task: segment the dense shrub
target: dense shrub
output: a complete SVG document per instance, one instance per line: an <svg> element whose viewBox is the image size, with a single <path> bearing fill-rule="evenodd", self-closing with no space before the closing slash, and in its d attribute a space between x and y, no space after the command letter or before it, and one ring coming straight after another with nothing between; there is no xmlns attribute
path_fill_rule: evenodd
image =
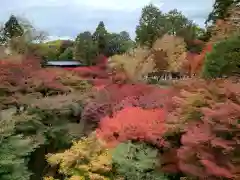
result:
<svg viewBox="0 0 240 180"><path fill-rule="evenodd" d="M1 108L5 108L11 105L18 105L29 104L32 100L44 97L53 95L64 94L78 90L82 92L90 91L89 90L91 87L87 81L81 80L79 76L73 74L73 73L58 69L41 69L38 59L28 58L23 58L21 62L15 62L0 60L0 90Z"/></svg>
<svg viewBox="0 0 240 180"><path fill-rule="evenodd" d="M156 41L153 46L153 49L157 50L161 50L166 53L167 64L168 64L167 68L165 70L176 72L180 71L181 69L182 64L185 60L186 54L185 55L186 49L186 45L183 38L166 34L161 38L157 40Z"/></svg>
<svg viewBox="0 0 240 180"><path fill-rule="evenodd" d="M0 74L1 108L7 108L12 105L18 108L24 104L26 107L25 111L15 114L11 117L14 121L14 129L13 138L9 137L9 154L10 152L9 158L15 158L15 153L21 154L17 158L22 158L21 163L24 161L25 151L22 150L22 146L18 144L18 141L24 145L26 144L26 153L29 152L28 156L30 160L28 163L29 171L33 171L32 175L25 173L25 169L27 170L27 166L21 165L24 169L19 171L14 167L17 171L9 174L16 174L17 179L17 173L24 173L21 178L29 179L30 175L32 179L40 179L45 173L46 163L44 157L46 153L54 152L64 148L68 148L73 140L82 136L80 118L84 103L84 99L87 99L87 94L91 87L89 83L73 73L59 69L45 69L41 68L39 63L36 59L30 58L24 58L17 62L7 61L1 61L0 67L1 71ZM0 145L5 147L8 141L6 138L6 142L1 142ZM16 164L12 166L18 166L18 161L16 158ZM2 159L0 163L5 163ZM29 138L31 141L27 142ZM22 151L23 155L19 151Z"/></svg>
<svg viewBox="0 0 240 180"><path fill-rule="evenodd" d="M136 104L140 104L138 105L144 104L144 101L142 97L139 102L138 100L139 98L146 95L150 95L152 91L157 91L158 89L153 86L149 86L145 84L125 84L121 85L117 84L111 84L107 86L106 86L95 93L92 99L90 99L90 100L85 107L82 115L82 119L85 119L90 121L97 122L103 117L107 115L115 113L115 111L121 110L124 106L125 102L133 106ZM151 101L151 102L146 102L145 104L151 104L152 101L156 100L156 99L160 99L161 96L157 97L156 95L155 99L151 99L149 96L148 100ZM165 94L164 90L162 94Z"/></svg>
<svg viewBox="0 0 240 180"><path fill-rule="evenodd" d="M164 110L160 109L152 110L145 110L140 108L134 107L130 107L122 110L118 112L115 116L111 117L106 117L102 119L97 130L97 134L99 138L105 141L109 147L114 147L120 143L125 142L129 140L135 140L142 141L150 143L159 147L163 146L165 143L163 139L160 137L164 134L166 130L164 124L165 115Z"/></svg>
<svg viewBox="0 0 240 180"><path fill-rule="evenodd" d="M211 179L232 178L239 179L239 155L238 151L239 147L239 133L240 103L239 99L240 95L240 85L230 81L219 80L206 82L202 80L197 80L190 82L186 82L177 87L182 91L180 96L174 98L174 103L170 112L171 112L167 120L168 133L174 134L175 139L170 140L170 143L176 142L176 137L178 137L181 142L172 146L180 149L177 149L178 165L181 171L190 176L202 179Z"/></svg>
<svg viewBox="0 0 240 180"><path fill-rule="evenodd" d="M70 70L76 73L78 75L85 78L108 78L108 73L104 70L99 67L95 66L91 66L87 67L78 67Z"/></svg>
<svg viewBox="0 0 240 180"><path fill-rule="evenodd" d="M159 108L163 108L167 105L170 98L175 93L171 90L167 89L162 89L154 86L142 84L134 84L136 85L128 84L120 85L116 84L112 84L101 88L95 93L93 97L89 99L84 107L83 112L81 118L81 123L83 123L82 127L84 127L87 129L97 127L98 123L103 117L108 116L113 116L119 111L127 107L140 107L146 109Z"/></svg>
<svg viewBox="0 0 240 180"><path fill-rule="evenodd" d="M209 54L207 56L205 61L204 68L202 73L204 77L209 78L213 78L236 75L240 73L240 52L239 48L240 44L240 36L233 36L233 37L218 43L214 46L213 51Z"/></svg>
<svg viewBox="0 0 240 180"><path fill-rule="evenodd" d="M0 136L1 140L0 145L0 179L5 180L29 180L30 177L32 173L28 170L28 166L27 166L29 158L30 153L34 151L36 146L35 142L29 137L24 137L24 136L20 134L16 134L15 129L15 120L13 119L8 119L2 118L0 122L1 129L0 132Z"/></svg>
<svg viewBox="0 0 240 180"><path fill-rule="evenodd" d="M137 48L133 50L131 51L133 52L126 53L122 55L116 55L110 58L109 63L109 67L113 69L117 72L121 72L125 74L126 78L132 82L144 81L144 76L151 72L153 72L155 68L155 64L154 59L149 55L151 55L149 50L145 48Z"/></svg>
<svg viewBox="0 0 240 180"><path fill-rule="evenodd" d="M158 157L157 159L158 154L158 150L151 147L146 144L142 143L136 143L127 142L119 144L114 150L113 153L113 162L115 165L117 172L121 174L125 179L132 180L151 180L149 179L156 180L167 180L167 179L162 173L157 171L157 166L159 166Z"/></svg>
<svg viewBox="0 0 240 180"><path fill-rule="evenodd" d="M111 179L122 179L116 176L112 166L112 162L111 151L104 148L104 144L97 139L94 132L88 138L84 138L79 141L74 143L72 147L64 152L55 154L49 154L47 157L49 163L53 166L59 165L59 172L63 174L67 177L74 179L96 179L100 180Z"/></svg>
<svg viewBox="0 0 240 180"><path fill-rule="evenodd" d="M81 94L71 95L61 95L56 96L32 100L31 102L31 106L23 113L13 116L16 122L16 134L23 134L25 138L31 137L37 145L36 150L30 155L31 159L29 163L29 169L35 173L30 177L33 179L38 179L42 177L45 173L47 165L44 156L48 153L58 151L62 149L69 148L73 140L80 138L84 134L81 130L81 124L79 124L79 117L81 116L82 106Z"/></svg>

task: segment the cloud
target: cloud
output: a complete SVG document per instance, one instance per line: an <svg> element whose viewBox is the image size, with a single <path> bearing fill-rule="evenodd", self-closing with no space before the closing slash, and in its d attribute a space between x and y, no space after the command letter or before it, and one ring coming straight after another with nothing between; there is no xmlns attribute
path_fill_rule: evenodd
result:
<svg viewBox="0 0 240 180"><path fill-rule="evenodd" d="M27 18L37 27L48 32L52 37L70 37L75 38L79 32L87 30L94 31L98 23L102 20L105 24L109 31L115 32L119 32L123 30L127 30L133 38L135 35L135 28L138 22L141 12L142 7L150 3L157 5L164 13L172 9L176 8L182 12L191 19L202 26L208 14L212 8L213 0L203 0L199 1L187 0L117 0L67 0L24 0L24 4L22 0L1 0L0 13L0 21L6 21L10 14L16 14Z"/></svg>

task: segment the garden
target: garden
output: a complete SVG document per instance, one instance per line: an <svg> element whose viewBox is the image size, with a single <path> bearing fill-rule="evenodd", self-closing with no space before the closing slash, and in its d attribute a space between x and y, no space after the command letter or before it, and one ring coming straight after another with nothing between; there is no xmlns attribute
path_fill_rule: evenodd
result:
<svg viewBox="0 0 240 180"><path fill-rule="evenodd" d="M0 61L0 105L1 109L0 180L151 180L178 180L182 179L191 180L224 180L231 179L238 180L240 175L240 43L239 24L232 21L239 10L238 6L229 7L230 16L223 19L216 20L210 30L211 36L205 41L197 39L191 40L192 49L188 49L190 42L180 36L172 35L167 33L151 42L151 47L140 44L126 52L112 55L107 58L102 54L98 54L94 65L86 67L68 68L45 68L41 67L42 59L25 53L17 60L12 57ZM171 78L154 80L147 75L164 71L175 72L188 77L175 80ZM192 52L195 47L202 47L196 52Z"/></svg>

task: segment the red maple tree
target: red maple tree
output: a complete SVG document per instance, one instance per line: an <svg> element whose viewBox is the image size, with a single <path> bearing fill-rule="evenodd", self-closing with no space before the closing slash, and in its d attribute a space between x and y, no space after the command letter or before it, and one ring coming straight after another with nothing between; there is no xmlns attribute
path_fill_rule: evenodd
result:
<svg viewBox="0 0 240 180"><path fill-rule="evenodd" d="M223 80L219 79L214 81L194 80L188 81L183 84L178 86L182 92L178 96L173 98L172 105L172 109L170 109L166 123L168 128L167 132L175 133L174 137L178 138L182 142L172 147L177 148L178 165L179 169L186 174L202 179L216 179L223 178L232 179L238 179L240 174L239 157L240 127L239 123L240 115L240 87L238 83L235 83L229 80ZM168 141L171 145L174 140ZM175 135L179 133L179 137Z"/></svg>
<svg viewBox="0 0 240 180"><path fill-rule="evenodd" d="M111 117L107 117L103 118L100 122L99 127L96 131L99 138L105 141L108 147L115 147L119 143L124 142L130 140L135 140L142 141L150 143L159 147L165 145L165 141L162 138L162 136L166 130L164 123L165 117L165 113L163 109L159 109L145 110L141 108L137 107L128 107L118 112L115 116Z"/></svg>

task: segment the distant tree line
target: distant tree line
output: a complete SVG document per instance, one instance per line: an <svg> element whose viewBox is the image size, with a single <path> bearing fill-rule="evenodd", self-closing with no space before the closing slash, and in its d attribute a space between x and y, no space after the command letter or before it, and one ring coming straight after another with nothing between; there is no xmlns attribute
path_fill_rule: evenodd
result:
<svg viewBox="0 0 240 180"><path fill-rule="evenodd" d="M39 56L44 60L67 60L74 59L80 61L88 65L92 65L99 54L102 54L108 57L117 54L122 54L139 45L151 48L156 39L160 38L165 34L176 35L184 38L187 45L187 49L194 52L200 52L201 48L192 42L197 39L205 41L208 41L211 35L209 28L204 29L200 27L191 20L190 20L179 11L174 9L164 14L158 7L150 4L143 8L138 24L136 27L136 36L135 41L131 39L129 34L126 30L119 33L110 32L106 29L103 21L100 21L93 33L89 31L82 32L78 34L75 40L59 40L47 42L43 42L46 38L46 33L35 29L26 19L22 19L13 15L11 15L8 21L0 28L0 43L11 48L12 51L19 53L33 53L38 56ZM234 3L239 3L240 0L216 0L214 6L213 11L210 13L206 23L214 21L219 18L223 18L227 16L226 9Z"/></svg>

